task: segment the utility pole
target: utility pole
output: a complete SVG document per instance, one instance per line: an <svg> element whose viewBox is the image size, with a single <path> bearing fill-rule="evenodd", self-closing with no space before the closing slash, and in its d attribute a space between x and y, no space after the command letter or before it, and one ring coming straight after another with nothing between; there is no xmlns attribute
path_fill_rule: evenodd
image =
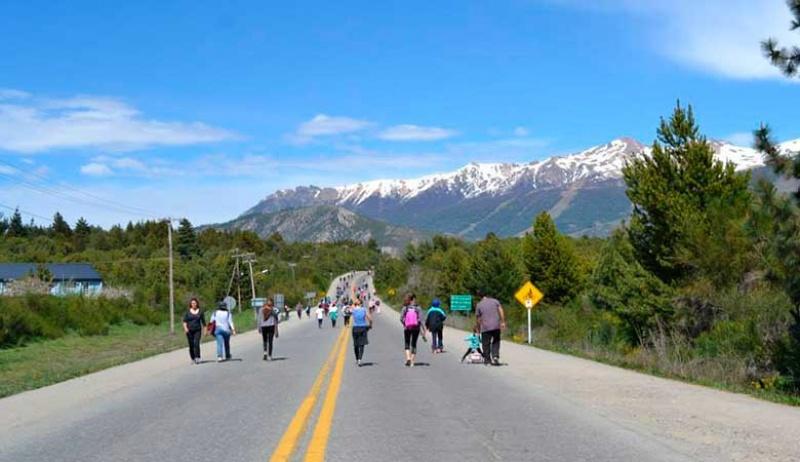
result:
<svg viewBox="0 0 800 462"><path fill-rule="evenodd" d="M170 334L174 334L175 330L174 321L175 321L174 304L174 290L173 267L173 252L171 218L167 218L168 232L168 241L169 263L169 285L170 307Z"/></svg>
<svg viewBox="0 0 800 462"><path fill-rule="evenodd" d="M255 254L250 254L244 257L244 262L248 264L250 278L251 286L251 295L254 300L256 297L256 293L254 281L253 264L255 261Z"/></svg>
<svg viewBox="0 0 800 462"><path fill-rule="evenodd" d="M250 274L251 292L252 298L256 298L253 270L252 269L252 263L256 262L255 253L250 252L248 253L242 253L237 247L231 251L231 258L235 258L235 263L228 289L228 294L230 294L234 278L236 279L237 285L237 301L239 308L239 312L241 312L241 289L240 285L241 271L240 263L247 263L249 268Z"/></svg>

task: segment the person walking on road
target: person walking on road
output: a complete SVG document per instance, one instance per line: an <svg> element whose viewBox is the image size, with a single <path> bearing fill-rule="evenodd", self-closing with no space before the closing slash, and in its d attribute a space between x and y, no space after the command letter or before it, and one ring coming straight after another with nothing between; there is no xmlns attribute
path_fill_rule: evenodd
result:
<svg viewBox="0 0 800 462"><path fill-rule="evenodd" d="M354 305L349 304L349 303L344 306L343 311L344 326L346 327L350 325L350 320L355 305L360 305L361 301L357 301Z"/></svg>
<svg viewBox="0 0 800 462"><path fill-rule="evenodd" d="M206 324L205 318L205 314L201 311L199 302L197 298L192 298L189 303L189 307L183 317L183 328L186 335L189 347L189 351L192 364L199 364L201 356L200 346L200 342L203 330Z"/></svg>
<svg viewBox="0 0 800 462"><path fill-rule="evenodd" d="M227 306L224 302L220 302L211 319L214 324L214 334L216 338L217 356L217 362L230 359L232 358L230 347L230 337L236 334L235 326L233 321L233 317Z"/></svg>
<svg viewBox="0 0 800 462"><path fill-rule="evenodd" d="M486 365L492 364L496 366L500 365L499 359L500 351L501 331L506 328L504 313L502 306L499 301L486 295L482 291L477 294L481 298L476 307L476 314L477 320L476 327L480 330L484 357Z"/></svg>
<svg viewBox="0 0 800 462"><path fill-rule="evenodd" d="M427 312L425 321L425 325L432 337L431 347L434 354L443 352L443 332L444 322L447 316L443 309L440 308L441 303L439 299L435 298Z"/></svg>
<svg viewBox="0 0 800 462"><path fill-rule="evenodd" d="M468 342L468 347L464 355L462 356L461 360L462 364L467 357L467 356L474 352L478 352L482 357L484 356L481 347L481 343L480 332L477 327L473 329L473 334L466 336L464 340Z"/></svg>
<svg viewBox="0 0 800 462"><path fill-rule="evenodd" d="M352 335L357 366L361 368L365 347L368 343L368 331L372 326L372 318L360 301L356 301L352 314L353 320Z"/></svg>
<svg viewBox="0 0 800 462"><path fill-rule="evenodd" d="M318 324L318 328L321 329L325 315L325 311L322 305L322 303L320 303L316 310L316 316Z"/></svg>
<svg viewBox="0 0 800 462"><path fill-rule="evenodd" d="M329 313L332 328L336 328L336 322L338 318L338 309L335 304L331 305Z"/></svg>
<svg viewBox="0 0 800 462"><path fill-rule="evenodd" d="M400 321L404 328L405 364L408 367L413 367L415 359L417 342L420 335L425 336L424 328L422 325L422 311L416 302L416 296L412 293L408 293L404 299L404 304L401 312Z"/></svg>
<svg viewBox="0 0 800 462"><path fill-rule="evenodd" d="M298 318L298 319L302 319L302 313L303 307L301 303L299 302L298 302L295 307Z"/></svg>
<svg viewBox="0 0 800 462"><path fill-rule="evenodd" d="M259 312L257 323L258 329L262 336L263 348L263 359L267 361L272 361L273 343L274 339L279 337L278 325L279 325L278 311L274 309L273 300L268 300L267 304Z"/></svg>

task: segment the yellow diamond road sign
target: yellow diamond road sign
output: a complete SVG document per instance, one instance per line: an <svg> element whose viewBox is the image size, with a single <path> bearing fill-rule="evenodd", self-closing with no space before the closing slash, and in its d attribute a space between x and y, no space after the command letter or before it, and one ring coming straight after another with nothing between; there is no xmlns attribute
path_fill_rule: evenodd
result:
<svg viewBox="0 0 800 462"><path fill-rule="evenodd" d="M544 296L542 292L529 281L528 280L515 294L515 298L523 305L527 308L531 308L540 302Z"/></svg>

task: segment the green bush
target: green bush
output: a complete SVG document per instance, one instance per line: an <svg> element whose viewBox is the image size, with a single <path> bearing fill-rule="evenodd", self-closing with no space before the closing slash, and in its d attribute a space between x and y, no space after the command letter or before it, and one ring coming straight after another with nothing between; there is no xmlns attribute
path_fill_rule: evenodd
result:
<svg viewBox="0 0 800 462"><path fill-rule="evenodd" d="M40 338L52 339L60 337L71 331L87 336L107 334L111 325L119 324L126 321L141 325L158 323L163 319L161 314L140 304L135 304L125 299L88 298L79 296L59 297L29 294L23 297L0 297L0 348L19 345Z"/></svg>

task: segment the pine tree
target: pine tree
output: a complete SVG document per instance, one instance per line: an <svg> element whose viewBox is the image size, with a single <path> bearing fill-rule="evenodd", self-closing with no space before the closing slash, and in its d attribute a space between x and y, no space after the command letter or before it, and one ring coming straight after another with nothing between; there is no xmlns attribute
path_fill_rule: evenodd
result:
<svg viewBox="0 0 800 462"><path fill-rule="evenodd" d="M8 236L15 237L23 237L27 234L26 229L23 223L21 215L18 208L16 208L11 218L9 223L8 232Z"/></svg>
<svg viewBox="0 0 800 462"><path fill-rule="evenodd" d="M780 47L776 39L770 38L762 42L762 49L765 55L773 65L780 69L787 77L794 77L798 76L798 68L800 65L800 47L795 46L790 48L784 47ZM794 31L800 29L800 0L787 0L787 4L793 16L793 20L791 21L790 30Z"/></svg>
<svg viewBox="0 0 800 462"><path fill-rule="evenodd" d="M776 362L780 371L791 379L796 389L800 389L800 262L797 257L800 253L800 212L797 207L800 202L800 186L793 192L794 203L779 197L772 186L762 180L759 186L760 209L753 215L760 216L761 229L769 229L769 237L759 234L760 243L767 247L767 268L772 277L782 284L793 305L792 316L793 322L789 329L789 335L778 347ZM764 124L755 132L755 147L767 158L767 164L771 166L777 174L794 179L800 179L800 153L782 153L773 139L768 125ZM788 77L797 77L800 64L800 47L795 46L791 48L780 47L775 39L770 38L762 42L762 49L767 58ZM800 0L786 0L793 17L789 30L800 30Z"/></svg>
<svg viewBox="0 0 800 462"><path fill-rule="evenodd" d="M455 294L464 294L466 291L466 283L465 281L468 270L470 258L466 250L459 246L455 246L449 248L444 254L441 267L439 271L437 292L445 297Z"/></svg>
<svg viewBox="0 0 800 462"><path fill-rule="evenodd" d="M672 289L640 265L635 256L634 250L626 234L620 230L613 233L601 252L597 265L591 277L590 296L593 302L598 308L612 312L623 321L623 328L627 341L632 344L641 344L660 320L667 320L672 314L671 301Z"/></svg>
<svg viewBox="0 0 800 462"><path fill-rule="evenodd" d="M466 288L473 293L479 292L506 302L511 300L515 292L523 281L523 275L517 259L513 255L494 234L490 233L485 239L477 244L471 256L465 283Z"/></svg>
<svg viewBox="0 0 800 462"><path fill-rule="evenodd" d="M58 211L54 215L51 228L53 235L64 237L68 237L73 233L68 223L64 219L62 215Z"/></svg>
<svg viewBox="0 0 800 462"><path fill-rule="evenodd" d="M179 221L179 227L177 233L177 241L176 248L181 259L186 260L191 259L192 257L200 255L200 248L197 242L197 238L193 227L191 223L188 219L184 218Z"/></svg>
<svg viewBox="0 0 800 462"><path fill-rule="evenodd" d="M732 203L741 208L741 204L749 201L749 174L736 172L733 163L724 164L714 158L714 149L705 137L701 135L690 105L686 110L678 104L669 120L662 119L651 157L641 156L632 159L623 169L623 175L628 188L626 192L634 207L628 231L631 242L642 265L668 283L691 275L693 268L686 260L683 249L690 248L690 232L693 228L715 226L709 219L706 212L708 208L722 204Z"/></svg>
<svg viewBox="0 0 800 462"><path fill-rule="evenodd" d="M532 233L527 233L522 242L523 261L530 278L543 292L548 301L561 303L574 297L582 290L584 279L577 256L571 242L559 233L550 215L546 211L541 213L536 217Z"/></svg>
<svg viewBox="0 0 800 462"><path fill-rule="evenodd" d="M91 233L91 228L87 221L81 216L75 225L73 237L74 246L77 251L82 251L86 249L89 240L89 236Z"/></svg>

